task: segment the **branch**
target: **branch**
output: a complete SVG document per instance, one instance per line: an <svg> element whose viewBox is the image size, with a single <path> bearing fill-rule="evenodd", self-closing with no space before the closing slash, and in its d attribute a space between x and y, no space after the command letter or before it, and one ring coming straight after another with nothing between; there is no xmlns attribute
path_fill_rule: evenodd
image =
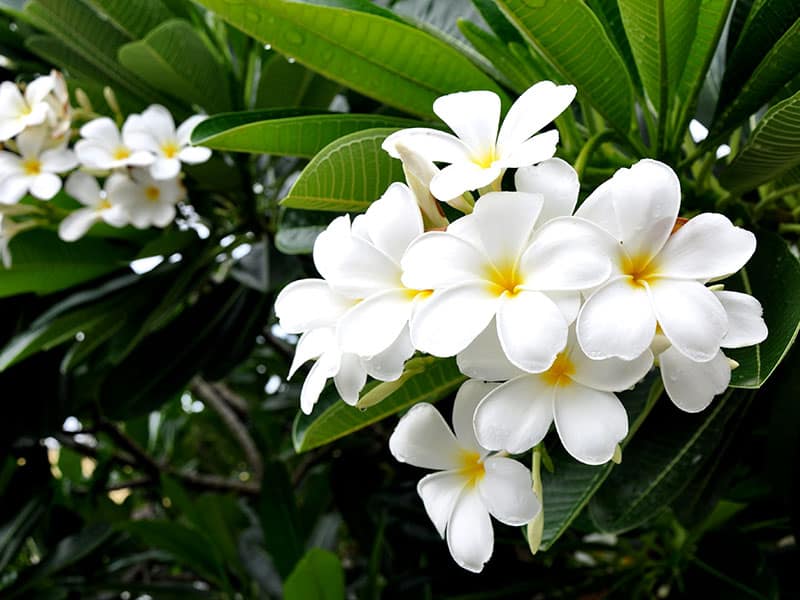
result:
<svg viewBox="0 0 800 600"><path fill-rule="evenodd" d="M103 417L99 417L98 426L100 430L106 433L119 445L125 448L145 470L155 477L159 476L164 467L152 457L132 438L120 429L112 422Z"/></svg>
<svg viewBox="0 0 800 600"><path fill-rule="evenodd" d="M241 482L237 480L225 478L221 476L195 473L188 473L170 469L169 474L179 478L182 482L191 487L208 490L225 491L234 491L240 493L251 495L258 495L260 492L260 485L256 483Z"/></svg>

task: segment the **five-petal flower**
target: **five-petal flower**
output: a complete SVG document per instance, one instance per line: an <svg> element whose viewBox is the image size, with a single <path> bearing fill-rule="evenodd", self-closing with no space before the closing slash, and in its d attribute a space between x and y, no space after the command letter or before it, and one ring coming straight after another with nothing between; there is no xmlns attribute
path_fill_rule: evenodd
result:
<svg viewBox="0 0 800 600"><path fill-rule="evenodd" d="M16 136L29 127L39 125L45 122L51 110L46 98L53 91L55 84L54 78L48 75L40 77L29 83L25 89L24 95L20 90L17 85L9 81L4 81L0 86L0 142L6 141Z"/></svg>
<svg viewBox="0 0 800 600"><path fill-rule="evenodd" d="M124 206L116 200L115 190L128 179L123 174L114 174L107 179L102 191L96 179L89 174L78 171L72 174L66 181L65 188L66 192L85 206L72 212L60 223L58 231L60 237L65 241L74 241L86 234L93 224L102 221L114 227L122 227L128 223L129 217Z"/></svg>
<svg viewBox="0 0 800 600"><path fill-rule="evenodd" d="M44 149L47 133L43 128L33 128L20 133L16 140L21 156L7 151L0 152L0 202L7 204L16 204L26 193L43 200L49 200L58 193L62 186L61 178L57 174L66 172L76 167L78 162L73 152L63 147L46 150Z"/></svg>

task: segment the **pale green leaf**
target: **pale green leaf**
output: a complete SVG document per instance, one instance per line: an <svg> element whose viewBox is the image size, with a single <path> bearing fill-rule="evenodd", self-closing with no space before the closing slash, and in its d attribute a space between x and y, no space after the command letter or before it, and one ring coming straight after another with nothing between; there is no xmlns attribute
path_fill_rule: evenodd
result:
<svg viewBox="0 0 800 600"><path fill-rule="evenodd" d="M119 29L133 39L143 38L149 32L163 22L175 16L165 5L161 0L88 0L94 7L106 17Z"/></svg>
<svg viewBox="0 0 800 600"><path fill-rule="evenodd" d="M339 558L331 552L318 548L311 548L297 565L284 584L284 600L344 600L345 596L344 575Z"/></svg>

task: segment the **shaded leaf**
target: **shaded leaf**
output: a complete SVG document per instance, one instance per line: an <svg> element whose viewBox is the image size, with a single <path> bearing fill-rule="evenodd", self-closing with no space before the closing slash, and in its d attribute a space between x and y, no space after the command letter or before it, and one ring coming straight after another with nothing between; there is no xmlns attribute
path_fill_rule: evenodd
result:
<svg viewBox="0 0 800 600"><path fill-rule="evenodd" d="M306 554L286 581L284 585L284 599L289 600L343 600L345 596L344 575L339 558L331 552L317 548L312 548Z"/></svg>
<svg viewBox="0 0 800 600"><path fill-rule="evenodd" d="M258 502L259 517L264 537L264 544L271 556L277 570L285 578L290 574L303 555L304 543L300 534L301 529L298 518L293 489L285 466L279 462L270 462L265 465L262 489Z"/></svg>

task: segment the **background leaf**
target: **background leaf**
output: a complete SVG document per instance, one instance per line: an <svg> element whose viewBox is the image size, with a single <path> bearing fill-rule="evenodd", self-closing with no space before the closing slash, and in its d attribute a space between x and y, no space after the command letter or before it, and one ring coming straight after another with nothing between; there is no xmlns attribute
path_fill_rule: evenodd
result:
<svg viewBox="0 0 800 600"><path fill-rule="evenodd" d="M312 548L302 559L295 570L287 579L284 586L284 599L289 600L343 600L345 596L344 581L344 574L338 557L330 552L317 548Z"/></svg>

